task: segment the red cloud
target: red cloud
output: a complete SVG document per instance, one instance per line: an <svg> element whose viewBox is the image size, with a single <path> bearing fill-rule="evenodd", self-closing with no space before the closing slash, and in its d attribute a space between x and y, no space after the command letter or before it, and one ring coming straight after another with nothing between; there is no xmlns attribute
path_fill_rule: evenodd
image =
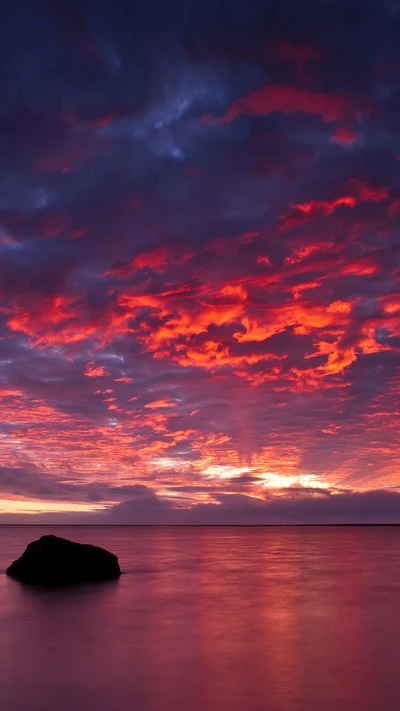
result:
<svg viewBox="0 0 400 711"><path fill-rule="evenodd" d="M355 207L357 201L355 197L351 196L343 196L331 201L311 201L307 203L293 205L294 208L307 215L313 213L330 214L339 207L343 205L346 205L350 207Z"/></svg>
<svg viewBox="0 0 400 711"><path fill-rule="evenodd" d="M278 112L289 114L304 113L321 117L323 121L328 122L346 120L354 115L354 108L351 101L345 97L318 93L308 90L301 90L286 86L278 85L270 85L254 91L238 99L231 104L221 122L230 123L239 115L245 113L255 116L260 116Z"/></svg>
<svg viewBox="0 0 400 711"><path fill-rule="evenodd" d="M135 270L144 268L148 267L156 271L164 271L167 264L167 255L168 251L165 247L149 252L143 253L138 256L133 260L131 264Z"/></svg>
<svg viewBox="0 0 400 711"><path fill-rule="evenodd" d="M146 251L138 255L128 263L114 266L103 275L106 276L113 276L121 280L128 279L139 270L146 268L158 273L164 273L170 264L182 264L188 261L192 255L189 252L185 253L179 253L175 250L169 247L161 247L153 250Z"/></svg>
<svg viewBox="0 0 400 711"><path fill-rule="evenodd" d="M349 187L356 193L361 201L381 202L387 199L389 195L389 188L386 186L375 186L364 180L357 179L353 179L348 182Z"/></svg>
<svg viewBox="0 0 400 711"><path fill-rule="evenodd" d="M342 127L337 129L331 137L331 141L335 143L349 145L353 144L357 140L357 136L352 130Z"/></svg>
<svg viewBox="0 0 400 711"><path fill-rule="evenodd" d="M321 61L323 57L321 52L309 44L295 45L283 40L272 42L269 46L269 52L277 56L281 60L291 62L298 70L302 69L304 63L308 60Z"/></svg>
<svg viewBox="0 0 400 711"><path fill-rule="evenodd" d="M137 271L140 269L148 268L161 273L166 270L168 250L165 246L158 249L144 252L133 259L129 263L115 267L106 272L104 276L114 276L120 279L127 279Z"/></svg>
<svg viewBox="0 0 400 711"><path fill-rule="evenodd" d="M288 215L282 221L280 231L286 231L296 228L313 219L319 218L331 214L341 207L346 206L350 208L355 208L360 202L382 202L388 199L389 195L389 188L386 186L375 186L366 181L358 179L350 179L346 185L349 194L342 195L332 200L313 200L303 203L292 204Z"/></svg>

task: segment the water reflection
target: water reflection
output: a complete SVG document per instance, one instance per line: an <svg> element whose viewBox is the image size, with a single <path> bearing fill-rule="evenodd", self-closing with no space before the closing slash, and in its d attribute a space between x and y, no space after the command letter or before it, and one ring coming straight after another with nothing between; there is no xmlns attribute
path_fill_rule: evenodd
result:
<svg viewBox="0 0 400 711"><path fill-rule="evenodd" d="M397 652L400 640L400 528L299 529L77 529L58 533L107 547L118 555L125 574L117 581L54 591L27 588L0 576L0 686L6 711L84 711L132 711L218 711L398 711L400 686L397 671ZM33 536L30 530L2 529L0 568L5 568ZM34 538L45 531L34 531Z"/></svg>

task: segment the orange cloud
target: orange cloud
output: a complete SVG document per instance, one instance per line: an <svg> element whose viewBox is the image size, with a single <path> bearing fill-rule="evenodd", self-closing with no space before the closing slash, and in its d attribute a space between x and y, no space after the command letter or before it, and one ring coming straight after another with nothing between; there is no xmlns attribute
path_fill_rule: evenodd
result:
<svg viewBox="0 0 400 711"><path fill-rule="evenodd" d="M172 401L160 399L146 404L143 406L147 409L159 409L172 408L176 407L177 403Z"/></svg>
<svg viewBox="0 0 400 711"><path fill-rule="evenodd" d="M87 364L84 374L88 377L102 377L109 376L110 374L105 368L104 366L95 366L94 361L92 361Z"/></svg>

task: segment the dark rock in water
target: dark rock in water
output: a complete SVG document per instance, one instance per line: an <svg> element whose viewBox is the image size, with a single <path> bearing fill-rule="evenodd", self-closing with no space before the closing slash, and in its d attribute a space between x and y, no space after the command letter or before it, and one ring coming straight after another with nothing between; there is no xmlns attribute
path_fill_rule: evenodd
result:
<svg viewBox="0 0 400 711"><path fill-rule="evenodd" d="M58 585L88 582L97 582L119 578L121 573L117 556L104 549L96 546L74 542L54 535L46 535L37 540L30 543L21 557L9 566L5 573L21 582L31 584Z"/></svg>

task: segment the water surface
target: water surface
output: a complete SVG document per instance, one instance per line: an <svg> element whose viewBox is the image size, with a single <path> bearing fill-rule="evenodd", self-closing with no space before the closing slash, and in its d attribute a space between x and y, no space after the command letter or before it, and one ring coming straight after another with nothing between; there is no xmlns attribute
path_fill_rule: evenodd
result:
<svg viewBox="0 0 400 711"><path fill-rule="evenodd" d="M337 528L145 528L28 528L0 527L0 704L2 711L397 711L400 707L400 527ZM51 532L76 540L105 546L118 555L124 575L116 582L57 590L25 587L3 575L8 564L19 556L29 541Z"/></svg>

